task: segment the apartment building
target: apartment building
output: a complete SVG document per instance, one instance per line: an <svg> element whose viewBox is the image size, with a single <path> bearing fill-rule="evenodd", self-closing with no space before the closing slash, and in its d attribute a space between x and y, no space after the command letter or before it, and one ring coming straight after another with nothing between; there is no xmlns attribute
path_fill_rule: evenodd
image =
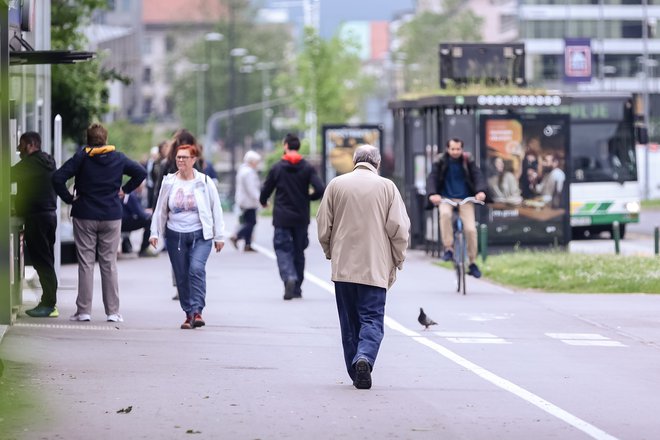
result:
<svg viewBox="0 0 660 440"><path fill-rule="evenodd" d="M89 49L97 53L105 70L114 72L129 81L112 80L108 85L109 95L110 112L106 117L107 121L122 119L136 120L141 118L141 58L142 25L140 19L142 12L142 1L122 0L120 1L109 1L107 9L95 13L91 24L85 28L84 32L89 42Z"/></svg>
<svg viewBox="0 0 660 440"><path fill-rule="evenodd" d="M645 59L649 77L648 89L654 92L660 90L658 63L660 59L660 42L655 27L660 16L660 0L648 0L644 6L642 0L566 0L558 1L520 0L519 13L520 38L525 44L527 55L527 74L531 84L540 84L580 90L640 92L643 86ZM568 85L564 80L564 62L565 42L566 38L583 38L589 40L591 51L591 80Z"/></svg>
<svg viewBox="0 0 660 440"><path fill-rule="evenodd" d="M188 60L187 52L190 47L204 38L226 13L221 2L217 0L143 0L142 21L143 26L141 90L142 104L141 113L145 119L150 119L161 122L174 122L173 84L178 75L184 72L200 68Z"/></svg>

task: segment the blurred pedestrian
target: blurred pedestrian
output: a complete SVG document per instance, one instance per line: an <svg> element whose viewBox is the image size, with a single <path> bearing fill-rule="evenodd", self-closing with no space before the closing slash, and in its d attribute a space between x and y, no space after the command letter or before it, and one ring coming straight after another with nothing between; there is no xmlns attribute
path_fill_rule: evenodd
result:
<svg viewBox="0 0 660 440"><path fill-rule="evenodd" d="M205 306L206 288L206 263L213 245L217 253L221 251L224 245L224 225L223 214L217 189L213 181L204 174L194 169L198 151L193 137L192 144L177 145L175 157L178 171L164 177L155 211L152 218L150 243L156 248L159 240L164 239L176 281L180 304L186 316L182 329L190 329L206 325L202 313Z"/></svg>
<svg viewBox="0 0 660 440"><path fill-rule="evenodd" d="M309 243L308 236L308 226L310 222L310 200L319 200L323 195L324 185L312 165L307 162L299 152L300 146L300 141L298 137L288 133L283 141L284 153L282 159L271 168L264 183L260 196L260 202L263 207L267 207L269 198L275 190L275 198L273 210L273 218L274 234L273 243L280 275L285 287L284 300L290 300L294 298L302 298L301 284L304 278L305 257L304 252Z"/></svg>
<svg viewBox="0 0 660 440"><path fill-rule="evenodd" d="M261 156L254 151L250 150L245 153L243 163L237 172L236 183L236 203L241 210L240 219L240 227L237 233L230 238L233 245L238 249L238 240L244 240L244 252L250 252L254 251L251 246L253 231L256 224L256 213L259 206L260 187L261 185L257 171L257 168L261 160Z"/></svg>
<svg viewBox="0 0 660 440"><path fill-rule="evenodd" d="M58 282L54 266L54 247L57 223L56 208L56 195L53 189L51 178L56 168L55 160L47 153L41 150L41 136L35 132L26 132L20 137L18 149L21 160L11 168L11 181L17 183L16 206L16 216L23 218L25 227L24 232L24 240L34 268L37 273L42 289L42 295L38 304L35 308L26 310L26 314L32 317L58 317L59 313L56 307Z"/></svg>
<svg viewBox="0 0 660 440"><path fill-rule="evenodd" d="M345 364L354 386L359 389L370 389L372 384L371 375L383 336L386 291L394 284L397 269L402 269L408 244L410 221L401 195L393 182L378 175L381 158L378 148L368 145L361 145L355 150L353 171L335 178L329 183L317 214L318 238L327 259L331 260L332 278L335 284L335 294L340 324Z"/></svg>
<svg viewBox="0 0 660 440"><path fill-rule="evenodd" d="M139 251L138 256L143 257L156 255L148 252L152 211L143 207L141 200L142 185L129 194L125 194L122 200L123 213L121 227L121 232L124 234L122 238L122 253L132 253L132 245L130 241L130 232L143 229L142 239Z"/></svg>
<svg viewBox="0 0 660 440"><path fill-rule="evenodd" d="M116 261L121 237L122 199L125 194L134 191L146 177L146 171L139 163L129 159L112 145L107 145L108 131L102 124L94 123L87 130L87 145L68 160L53 175L52 180L55 191L65 203L72 204L73 229L78 261L78 294L76 302L77 308L76 312L70 319L74 321L89 321L91 317L94 281L94 266L97 255L101 274L102 294L107 320L111 322L120 322L124 320L119 313L119 294ZM71 177L75 177L73 194L66 188L66 183ZM131 178L122 186L123 175L127 175Z"/></svg>

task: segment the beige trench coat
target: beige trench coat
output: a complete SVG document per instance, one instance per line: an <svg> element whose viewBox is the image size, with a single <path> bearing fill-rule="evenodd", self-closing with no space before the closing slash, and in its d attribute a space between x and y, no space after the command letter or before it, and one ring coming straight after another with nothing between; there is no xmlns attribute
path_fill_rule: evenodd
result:
<svg viewBox="0 0 660 440"><path fill-rule="evenodd" d="M376 169L370 164L361 162L355 165L353 172L334 178L327 187L317 215L318 237L326 257L331 260L333 281L350 282L386 288L391 287L396 277L396 268L401 269L408 245L410 222L404 203L398 190L392 181L379 176Z"/></svg>

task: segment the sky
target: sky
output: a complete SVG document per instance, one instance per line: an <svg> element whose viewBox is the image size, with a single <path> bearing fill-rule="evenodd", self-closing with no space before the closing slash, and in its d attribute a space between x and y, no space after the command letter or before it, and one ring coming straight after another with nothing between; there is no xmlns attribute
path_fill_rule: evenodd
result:
<svg viewBox="0 0 660 440"><path fill-rule="evenodd" d="M406 11L413 11L415 0L321 0L321 28L320 32L323 37L331 37L335 33L342 22L355 20L378 21L384 20L389 22L396 14Z"/></svg>
<svg viewBox="0 0 660 440"><path fill-rule="evenodd" d="M396 15L402 12L411 11L414 9L415 0L320 0L321 9L320 14L321 27L320 32L321 36L328 38L334 35L342 22L355 20L376 21L389 21ZM302 7L291 7L289 11L291 19L298 23L302 23L303 18ZM290 0L257 0L255 4L262 4L268 7L278 3L286 2L294 3Z"/></svg>

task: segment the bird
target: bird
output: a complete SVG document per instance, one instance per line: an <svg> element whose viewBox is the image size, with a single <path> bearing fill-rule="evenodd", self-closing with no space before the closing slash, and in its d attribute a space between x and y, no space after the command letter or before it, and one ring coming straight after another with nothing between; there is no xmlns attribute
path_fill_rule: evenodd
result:
<svg viewBox="0 0 660 440"><path fill-rule="evenodd" d="M418 319L418 321L421 325L425 326L425 329L429 329L427 328L432 325L437 325L437 323L431 319L425 314L424 310L420 306L420 311Z"/></svg>

